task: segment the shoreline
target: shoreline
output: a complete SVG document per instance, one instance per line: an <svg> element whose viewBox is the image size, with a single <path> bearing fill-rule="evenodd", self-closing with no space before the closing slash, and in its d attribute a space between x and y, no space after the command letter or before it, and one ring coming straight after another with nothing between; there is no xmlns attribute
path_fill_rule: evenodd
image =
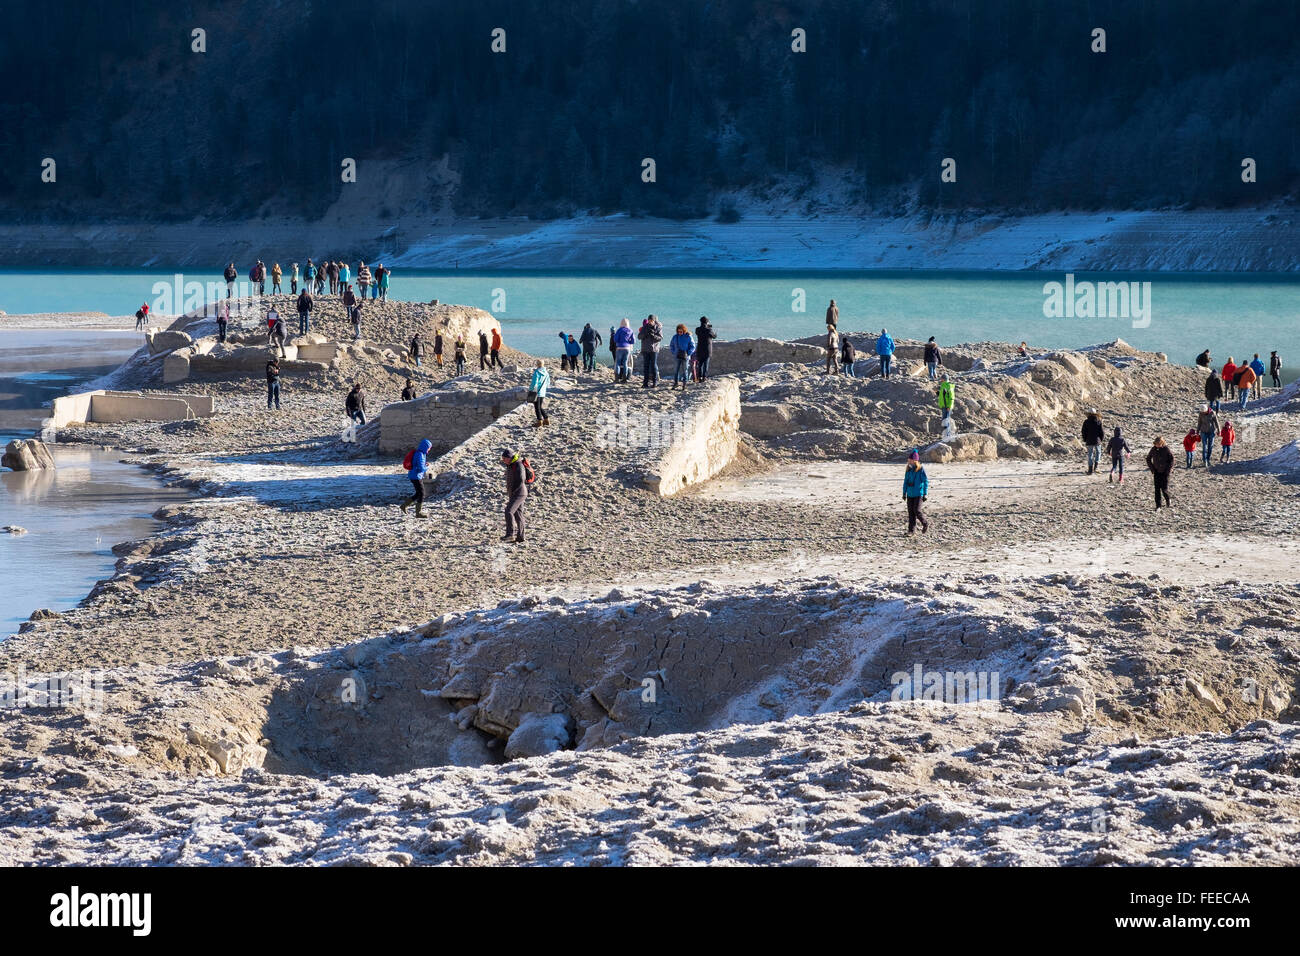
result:
<svg viewBox="0 0 1300 956"><path fill-rule="evenodd" d="M1300 231L1292 227L1300 209L1276 204L1242 209L1065 211L1024 215L987 214L886 216L873 213L827 216L775 215L757 208L732 225L708 220L673 221L616 215L547 221L402 218L391 220L257 220L235 223L0 224L0 267L60 266L150 268L162 263L183 268L254 259L268 248L311 248L352 259L386 259L396 268L500 270L541 268L547 271L712 269L722 264L741 273L785 270L839 272L887 270L1215 273L1292 275L1300 271ZM232 232L259 236L258 241L229 239Z"/></svg>

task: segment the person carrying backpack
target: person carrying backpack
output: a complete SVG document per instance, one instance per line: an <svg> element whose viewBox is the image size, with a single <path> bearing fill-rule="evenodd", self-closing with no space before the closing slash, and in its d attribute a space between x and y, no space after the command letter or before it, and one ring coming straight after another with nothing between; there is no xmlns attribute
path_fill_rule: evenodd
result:
<svg viewBox="0 0 1300 956"><path fill-rule="evenodd" d="M544 408L544 401L547 395L550 383L550 377L542 359L537 359L529 384L528 400L534 405L536 420L533 427L541 427L549 424L549 416Z"/></svg>
<svg viewBox="0 0 1300 956"><path fill-rule="evenodd" d="M1120 427L1115 427L1111 438L1108 443L1107 448L1112 464L1111 470L1108 476L1108 483L1115 481L1116 470L1118 470L1118 483L1122 484L1124 479L1124 462L1126 457L1131 454L1131 449L1127 442L1122 436Z"/></svg>
<svg viewBox="0 0 1300 956"><path fill-rule="evenodd" d="M1221 455L1220 462L1227 462L1230 458L1232 446L1235 442L1236 433L1232 423L1226 419L1220 433Z"/></svg>
<svg viewBox="0 0 1300 956"><path fill-rule="evenodd" d="M524 509L528 495L528 490L531 477L535 482L535 475L530 474L531 468L521 454L503 450L500 459L504 468L507 500L504 512L505 520L505 533L501 540L524 544Z"/></svg>
<svg viewBox="0 0 1300 956"><path fill-rule="evenodd" d="M411 482L414 490L412 495L400 503L399 507L405 513L411 504L415 504L415 517L423 519L422 508L425 498L424 486L423 481L428 469L428 463L427 456L432 447L430 439L422 439L416 449L409 452L403 464L407 469L407 477Z"/></svg>
<svg viewBox="0 0 1300 956"><path fill-rule="evenodd" d="M1250 397L1252 388L1258 380L1255 370L1248 363L1238 368L1236 382L1239 401L1239 409L1244 412Z"/></svg>
<svg viewBox="0 0 1300 956"><path fill-rule="evenodd" d="M1146 458L1147 467L1153 474L1155 505L1156 511L1160 509L1162 495L1166 506L1171 506L1168 484L1173 465L1173 456L1161 437L1157 436L1154 440L1153 445Z"/></svg>

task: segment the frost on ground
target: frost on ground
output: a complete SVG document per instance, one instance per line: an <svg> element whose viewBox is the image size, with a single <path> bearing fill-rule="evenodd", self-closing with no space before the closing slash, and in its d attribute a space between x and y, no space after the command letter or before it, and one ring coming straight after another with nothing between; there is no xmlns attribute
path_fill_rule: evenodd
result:
<svg viewBox="0 0 1300 956"><path fill-rule="evenodd" d="M117 572L70 612L37 615L0 646L0 667L36 685L61 670L106 669L103 709L0 708L0 863L824 863L933 864L1294 862L1299 845L1300 763L1296 734L1300 593L1291 547L1300 519L1290 460L1296 394L1284 390L1238 420L1238 464L1174 471L1172 510L1153 511L1141 458L1156 433L1176 442L1201 396L1199 375L1119 344L1019 358L1005 345L982 343L951 349L959 431L996 460L931 463L930 532L903 539L900 460L938 427L931 391L903 342L898 379L833 380L795 363L739 375L741 444L721 475L665 498L648 491L645 478L662 454L648 425L688 420L704 391L641 390L598 375L558 374L545 429L523 405L437 461L424 519L397 510L409 487L399 464L342 438L341 386L356 376L387 400L406 370L364 350L287 382L282 412L267 412L258 375L164 388L216 390L218 415L198 423L80 425L60 437L117 446L200 496L163 510L160 534L116 547ZM1124 485L1081 473L1079 410L1094 403L1135 449ZM501 448L525 451L543 476L528 506L528 545L501 543ZM422 369L420 388L499 389L526 374L515 367L460 378ZM160 387L143 354L118 374L135 387Z"/></svg>

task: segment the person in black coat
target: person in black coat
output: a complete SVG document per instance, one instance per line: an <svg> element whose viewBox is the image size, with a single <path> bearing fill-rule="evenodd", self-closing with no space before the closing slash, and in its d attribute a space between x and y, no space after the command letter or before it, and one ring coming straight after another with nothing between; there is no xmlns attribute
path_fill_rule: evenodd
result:
<svg viewBox="0 0 1300 956"><path fill-rule="evenodd" d="M1166 506L1171 506L1168 488L1169 477L1173 467L1174 459L1173 455L1161 437L1157 436L1154 440L1153 446L1146 457L1146 463L1153 476L1154 483L1155 505L1156 511L1160 509L1162 495Z"/></svg>
<svg viewBox="0 0 1300 956"><path fill-rule="evenodd" d="M696 346L695 361L698 380L703 382L707 377L709 363L711 356L712 341L718 336L706 316L701 316L699 325L696 330Z"/></svg>
<svg viewBox="0 0 1300 956"><path fill-rule="evenodd" d="M1217 370L1213 370L1207 379L1205 385L1205 397L1213 410L1218 411L1220 406L1220 401L1223 396L1223 385L1222 381L1219 377Z"/></svg>

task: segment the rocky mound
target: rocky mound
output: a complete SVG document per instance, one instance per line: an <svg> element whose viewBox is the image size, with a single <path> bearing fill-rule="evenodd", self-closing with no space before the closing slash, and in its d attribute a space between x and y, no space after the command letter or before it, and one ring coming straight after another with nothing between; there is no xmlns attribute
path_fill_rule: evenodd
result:
<svg viewBox="0 0 1300 956"><path fill-rule="evenodd" d="M945 360L967 368L945 368L955 386L954 431L961 433L979 432L994 438L998 456L1034 459L1081 449L1078 432L1085 409L1094 406L1106 413L1121 409L1130 424L1134 415L1166 411L1152 408L1153 396L1180 396L1189 412L1203 393L1201 371L1168 364L1158 353L1140 353L1121 341L1089 349L1016 356L1012 347L990 346L944 350ZM928 380L919 353L913 358L896 358L897 374L881 381L875 359L857 362L860 378L826 375L815 366L786 364L765 369L743 380L741 429L762 442L763 449L778 457L887 457L936 442L942 435L941 415L936 402L935 384Z"/></svg>

